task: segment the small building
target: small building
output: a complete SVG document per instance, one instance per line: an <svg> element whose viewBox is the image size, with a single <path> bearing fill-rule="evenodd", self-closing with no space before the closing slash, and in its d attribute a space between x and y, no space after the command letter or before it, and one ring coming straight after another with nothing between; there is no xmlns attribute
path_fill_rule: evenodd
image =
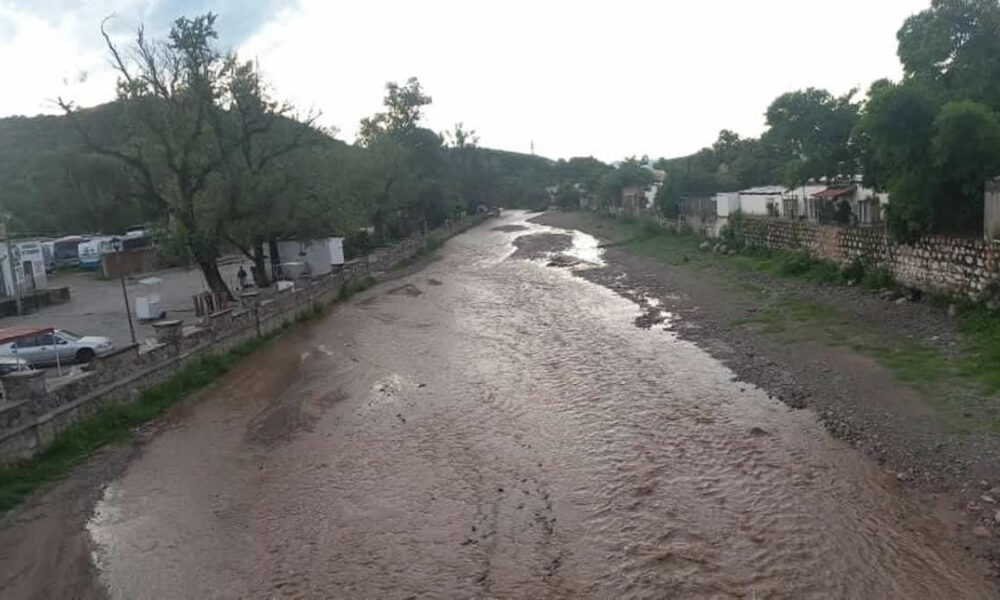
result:
<svg viewBox="0 0 1000 600"><path fill-rule="evenodd" d="M655 198L660 184L654 183L647 187L639 186L629 186L623 189L621 193L621 207L624 212L640 212L653 210L655 206Z"/></svg>
<svg viewBox="0 0 1000 600"><path fill-rule="evenodd" d="M778 185L770 185L768 186L761 186L739 191L739 209L743 214L776 217L781 215L782 198L786 188Z"/></svg>
<svg viewBox="0 0 1000 600"><path fill-rule="evenodd" d="M875 192L856 183L846 183L844 184L831 184L824 189L811 195L808 200L806 216L810 221L822 223L833 223L866 227L878 224L883 221L883 208L888 202L888 194Z"/></svg>
<svg viewBox="0 0 1000 600"><path fill-rule="evenodd" d="M289 265L295 263L302 264L301 274L311 277L317 277L331 273L335 267L342 266L345 262L342 237L332 237L320 239L299 241L277 241L277 252L280 265Z"/></svg>

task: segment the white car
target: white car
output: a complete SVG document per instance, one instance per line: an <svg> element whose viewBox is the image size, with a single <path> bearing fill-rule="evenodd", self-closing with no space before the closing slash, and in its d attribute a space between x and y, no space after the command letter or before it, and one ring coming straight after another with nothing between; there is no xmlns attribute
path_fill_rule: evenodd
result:
<svg viewBox="0 0 1000 600"><path fill-rule="evenodd" d="M24 337L12 342L0 345L0 356L8 356L22 359L35 367L48 365L91 362L95 357L113 350L114 344L109 338L102 336L82 336L66 330L56 329Z"/></svg>

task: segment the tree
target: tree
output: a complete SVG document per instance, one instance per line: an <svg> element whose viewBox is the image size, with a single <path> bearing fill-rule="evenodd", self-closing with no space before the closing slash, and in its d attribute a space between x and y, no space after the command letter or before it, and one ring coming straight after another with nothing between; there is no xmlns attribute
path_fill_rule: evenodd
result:
<svg viewBox="0 0 1000 600"><path fill-rule="evenodd" d="M565 210L574 210L580 207L581 192L577 189L575 185L567 183L561 183L557 189L554 200L556 205Z"/></svg>
<svg viewBox="0 0 1000 600"><path fill-rule="evenodd" d="M916 79L938 87L956 99L969 99L983 103L995 110L1000 110L1000 4L995 0L932 0L930 8L908 18L897 33L898 51L907 79Z"/></svg>
<svg viewBox="0 0 1000 600"><path fill-rule="evenodd" d="M279 103L271 97L254 62L240 63L232 56L228 77L222 82L221 109L212 111L212 124L220 155L224 157L220 171L228 204L225 209L228 215L222 233L225 239L253 261L255 282L259 288L270 284L266 269L263 244L285 236L300 238L321 236L330 232L331 222L317 219L317 211L322 212L321 194L311 183L315 174L300 168L308 153L331 140L325 133L313 127L318 115L309 115L302 121L296 120L290 103ZM333 165L314 166L326 173ZM286 218L275 218L279 213Z"/></svg>
<svg viewBox="0 0 1000 600"><path fill-rule="evenodd" d="M825 90L810 88L780 95L767 109L766 120L769 129L762 138L763 143L775 146L786 158L785 181L790 187L805 181L822 177L833 179L852 176L858 169L856 152L849 139L858 119L858 105L852 102L854 90L841 97L835 97Z"/></svg>
<svg viewBox="0 0 1000 600"><path fill-rule="evenodd" d="M141 196L165 215L169 224L164 228L199 266L210 289L218 294L228 294L229 290L218 269L219 247L227 217L226 204L214 188L221 169L234 148L225 146L213 126L226 79L231 75L233 62L216 48L215 15L210 13L192 19L180 18L175 21L166 43L148 39L142 27L138 29L135 42L123 52L114 44L102 26L101 30L118 77L118 100L127 134L125 143L113 146L105 143L82 126L72 103L60 98L59 104L76 125L90 151L117 160L127 168Z"/></svg>
<svg viewBox="0 0 1000 600"><path fill-rule="evenodd" d="M598 185L598 198L602 206L607 207L614 206L620 203L622 190L628 187L635 186L647 187L655 180L653 173L648 169L644 168L640 162L634 157L628 157L616 168L605 173L601 178Z"/></svg>
<svg viewBox="0 0 1000 600"><path fill-rule="evenodd" d="M377 237L381 238L398 237L409 233L420 227L426 228L440 225L458 206L458 197L448 189L444 181L446 166L442 136L419 126L423 108L431 103L431 97L424 94L418 80L412 76L404 86L391 82L386 85L387 92L383 102L386 110L361 120L358 143L368 150L373 159L369 172L373 203L373 219Z"/></svg>
<svg viewBox="0 0 1000 600"><path fill-rule="evenodd" d="M986 106L969 100L951 101L944 105L935 120L931 151L934 164L940 171L943 197L949 200L936 216L935 223L939 229L963 232L982 230L983 215L983 198L985 181L1000 172L1000 118Z"/></svg>

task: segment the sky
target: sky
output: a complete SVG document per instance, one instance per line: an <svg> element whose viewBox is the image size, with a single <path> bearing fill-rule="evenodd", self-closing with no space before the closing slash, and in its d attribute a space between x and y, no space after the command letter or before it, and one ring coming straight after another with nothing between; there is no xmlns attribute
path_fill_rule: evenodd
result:
<svg viewBox="0 0 1000 600"><path fill-rule="evenodd" d="M683 156L711 144L723 127L751 137L764 131L764 110L778 94L807 87L822 87L838 95L883 77L900 78L895 35L905 18L928 7L930 0L530 0L357 0L0 0L0 117L60 112L54 101L61 96L86 107L113 99L115 81L98 27L111 14L107 29L115 40L125 44L139 23L162 38L176 16L216 12L221 44L259 62L277 97L292 102L302 112L321 112L320 124L337 129L339 138L352 143L360 119L380 110L385 83L417 76L434 103L426 111L426 125L437 131L449 130L459 121L476 131L483 146L544 155L554 158L591 155L609 162L628 156Z"/></svg>

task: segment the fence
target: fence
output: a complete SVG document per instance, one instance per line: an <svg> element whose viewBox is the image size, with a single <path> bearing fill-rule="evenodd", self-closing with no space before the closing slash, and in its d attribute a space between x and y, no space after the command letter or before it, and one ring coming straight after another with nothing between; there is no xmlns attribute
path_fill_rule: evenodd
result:
<svg viewBox="0 0 1000 600"><path fill-rule="evenodd" d="M74 422L93 414L105 405L135 400L143 390L166 380L186 364L204 355L223 352L247 340L273 332L298 315L308 311L317 303L326 303L336 298L344 284L371 276L376 277L414 255L431 240L444 240L485 220L487 215L479 215L447 224L424 235L416 234L390 247L381 248L364 258L349 263L339 272L327 275L278 294L273 298L242 307L216 311L194 326L185 328L181 320L155 322L156 344L130 345L96 359L90 370L75 378L52 384L40 370L13 373L3 378L5 400L0 403L0 464L33 456L51 442L59 432Z"/></svg>

